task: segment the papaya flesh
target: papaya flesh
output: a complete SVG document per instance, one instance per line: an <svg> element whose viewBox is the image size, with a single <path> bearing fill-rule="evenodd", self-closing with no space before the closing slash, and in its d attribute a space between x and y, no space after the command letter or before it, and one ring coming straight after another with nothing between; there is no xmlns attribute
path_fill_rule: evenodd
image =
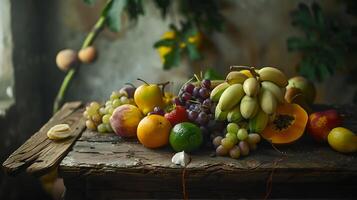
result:
<svg viewBox="0 0 357 200"><path fill-rule="evenodd" d="M277 108L276 113L276 117L273 122L269 123L267 127L262 131L261 136L267 140L272 142L273 144L277 144L281 145L288 144L292 143L298 140L303 135L308 119L308 115L306 111L302 107L297 104L286 103L284 104L280 104Z"/></svg>

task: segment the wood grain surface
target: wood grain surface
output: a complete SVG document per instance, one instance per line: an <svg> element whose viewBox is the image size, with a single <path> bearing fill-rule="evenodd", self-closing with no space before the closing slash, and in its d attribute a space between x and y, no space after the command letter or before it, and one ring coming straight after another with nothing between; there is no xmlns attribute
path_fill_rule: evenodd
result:
<svg viewBox="0 0 357 200"><path fill-rule="evenodd" d="M81 134L85 127L85 121L82 117L83 107L81 102L72 102L66 104L37 132L13 153L8 158L3 164L3 167L7 173L13 175L23 171L37 175L41 175L45 173L53 167L57 167L58 164L67 153L76 140ZM59 141L55 141L48 139L47 132L52 126L63 123L67 123L72 131L72 137Z"/></svg>
<svg viewBox="0 0 357 200"><path fill-rule="evenodd" d="M252 152L249 156L237 160L226 157L212 157L213 151L208 149L202 150L192 154L192 160L186 169L187 191L190 197L201 198L229 198L244 197L263 198L267 191L267 183L271 182L273 186L272 192L274 197L295 197L299 198L316 197L338 198L357 196L357 154L346 155L335 152L327 144L320 145L315 143L305 135L303 139L292 145L284 147L278 147L282 154L275 150L267 143L261 143L256 151ZM77 198L111 199L124 198L182 198L182 168L171 163L171 157L175 154L170 148L154 149L148 149L144 147L135 140L125 140L113 134L102 134L86 130L78 140L69 153L60 164L60 174L64 177L68 197ZM344 125L357 133L357 106L336 106L345 119ZM325 106L319 106L314 109L325 109Z"/></svg>

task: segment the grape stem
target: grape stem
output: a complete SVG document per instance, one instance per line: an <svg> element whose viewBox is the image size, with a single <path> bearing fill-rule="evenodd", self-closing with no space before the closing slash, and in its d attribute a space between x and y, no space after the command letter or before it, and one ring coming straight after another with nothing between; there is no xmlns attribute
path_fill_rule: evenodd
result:
<svg viewBox="0 0 357 200"><path fill-rule="evenodd" d="M134 84L130 83L125 83L125 85L128 85L134 88L136 88L136 86Z"/></svg>
<svg viewBox="0 0 357 200"><path fill-rule="evenodd" d="M73 79L75 74L78 70L80 66L80 62L78 64L69 70L64 79L61 85L53 104L53 114L57 112L62 104L63 104L63 100L70 84ZM111 1L113 0L108 0L105 7L104 7L102 11L102 15L100 17L86 37L82 45L81 49L83 49L91 45L99 34L103 29L107 18L107 14L103 14L108 8L108 6L111 6Z"/></svg>

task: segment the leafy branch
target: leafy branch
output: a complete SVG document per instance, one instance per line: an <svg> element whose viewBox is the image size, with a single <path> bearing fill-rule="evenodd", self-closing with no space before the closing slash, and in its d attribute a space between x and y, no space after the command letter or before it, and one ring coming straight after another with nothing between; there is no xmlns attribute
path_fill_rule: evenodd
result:
<svg viewBox="0 0 357 200"><path fill-rule="evenodd" d="M306 5L301 3L296 10L291 13L292 21L292 25L300 29L304 34L303 38L295 36L288 38L287 42L288 50L291 52L300 52L302 55L302 59L298 66L298 72L311 80L316 80L321 81L332 75L337 70L342 68L345 64L345 55L351 50L350 45L353 38L352 33L350 28L339 21L337 17L333 16L329 17L323 13L320 7L316 2L312 4L311 8Z"/></svg>

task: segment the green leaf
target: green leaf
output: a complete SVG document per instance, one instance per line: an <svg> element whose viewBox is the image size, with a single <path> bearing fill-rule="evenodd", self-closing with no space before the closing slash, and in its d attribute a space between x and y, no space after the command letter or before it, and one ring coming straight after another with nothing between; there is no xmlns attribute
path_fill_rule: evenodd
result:
<svg viewBox="0 0 357 200"><path fill-rule="evenodd" d="M163 46L169 46L167 47L173 46L177 43L175 39L163 39L161 40L160 40L154 43L154 48L157 48Z"/></svg>
<svg viewBox="0 0 357 200"><path fill-rule="evenodd" d="M94 5L96 1L97 0L83 0L83 2L89 5Z"/></svg>
<svg viewBox="0 0 357 200"><path fill-rule="evenodd" d="M156 0L154 1L159 8L160 8L162 17L165 18L167 13L167 11L171 3L171 0Z"/></svg>
<svg viewBox="0 0 357 200"><path fill-rule="evenodd" d="M111 4L108 8L107 13L106 11L107 17L107 24L110 30L114 32L116 32L120 31L121 27L121 15L127 3L127 0L112 0L111 3Z"/></svg>
<svg viewBox="0 0 357 200"><path fill-rule="evenodd" d="M178 65L180 61L180 49L177 45L176 47L172 49L169 53L164 56L164 70L166 70L170 69L175 66L179 66Z"/></svg>
<svg viewBox="0 0 357 200"><path fill-rule="evenodd" d="M127 5L126 7L128 11L130 19L137 20L140 15L144 15L145 12L144 11L142 0L129 0L127 1Z"/></svg>
<svg viewBox="0 0 357 200"><path fill-rule="evenodd" d="M310 42L305 39L297 37L289 37L287 41L288 51L294 51L305 50L309 49L313 46Z"/></svg>
<svg viewBox="0 0 357 200"><path fill-rule="evenodd" d="M192 60L197 60L201 58L201 56L196 46L197 45L195 45L191 43L187 43L186 47L187 47L189 58Z"/></svg>
<svg viewBox="0 0 357 200"><path fill-rule="evenodd" d="M223 76L220 74L215 70L211 68L209 68L205 71L204 75L204 79L215 80L224 80L224 76Z"/></svg>

